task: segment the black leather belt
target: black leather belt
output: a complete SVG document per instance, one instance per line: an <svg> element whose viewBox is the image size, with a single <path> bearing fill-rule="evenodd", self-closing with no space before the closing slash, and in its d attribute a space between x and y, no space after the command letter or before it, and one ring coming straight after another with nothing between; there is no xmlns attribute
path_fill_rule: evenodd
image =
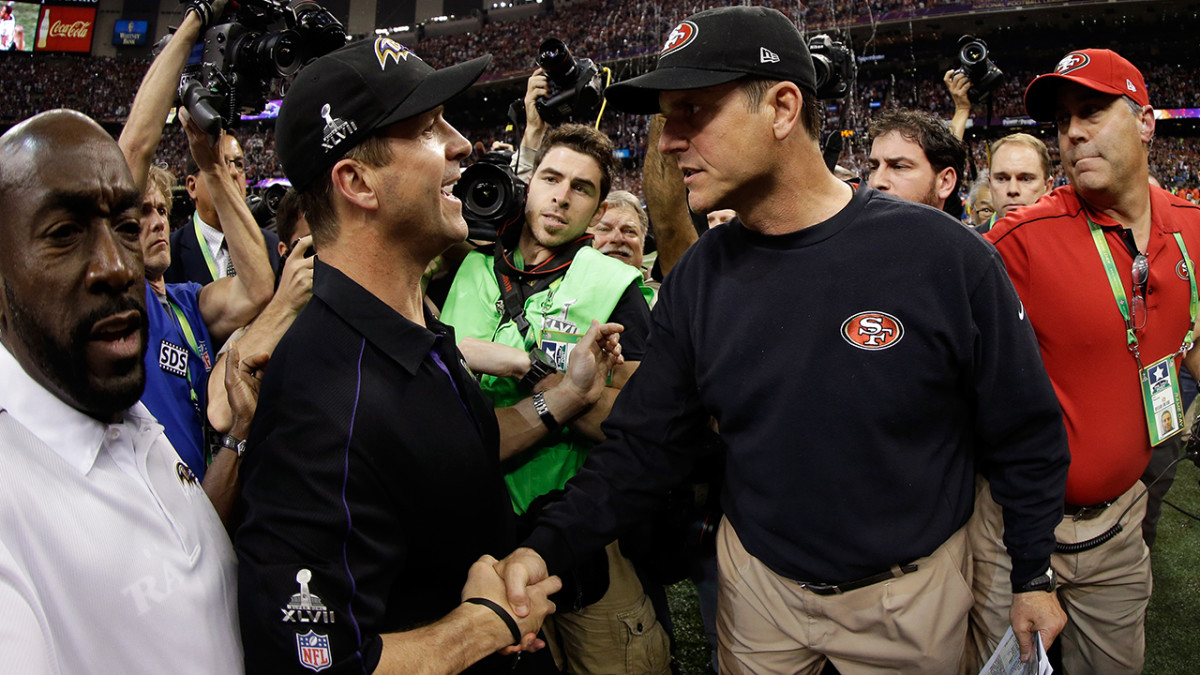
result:
<svg viewBox="0 0 1200 675"><path fill-rule="evenodd" d="M840 594L866 587L884 581L917 571L918 567L917 563L910 563L902 566L898 566L886 571L860 579L835 585L811 582L796 582L801 588L823 596Z"/></svg>
<svg viewBox="0 0 1200 675"><path fill-rule="evenodd" d="M1103 513L1105 509L1115 503L1117 499L1113 499L1091 505L1085 506L1064 504L1064 514L1071 517L1077 521L1081 521L1093 519Z"/></svg>

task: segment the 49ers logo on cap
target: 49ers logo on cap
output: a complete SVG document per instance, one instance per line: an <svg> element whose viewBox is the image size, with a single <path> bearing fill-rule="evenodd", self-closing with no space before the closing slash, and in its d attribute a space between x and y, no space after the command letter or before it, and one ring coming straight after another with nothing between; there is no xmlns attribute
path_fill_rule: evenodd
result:
<svg viewBox="0 0 1200 675"><path fill-rule="evenodd" d="M898 343L902 339L904 332L903 326L898 319L887 313L875 311L866 311L851 316L841 325L841 335L847 342L855 347L866 350L875 351L888 348Z"/></svg>
<svg viewBox="0 0 1200 675"><path fill-rule="evenodd" d="M1076 53L1072 53L1063 58L1054 69L1058 74L1063 75L1083 67L1090 63L1090 58L1086 54Z"/></svg>
<svg viewBox="0 0 1200 675"><path fill-rule="evenodd" d="M673 30L664 44L660 55L660 59L669 53L685 47L693 41L698 33L698 27L692 21L684 21Z"/></svg>

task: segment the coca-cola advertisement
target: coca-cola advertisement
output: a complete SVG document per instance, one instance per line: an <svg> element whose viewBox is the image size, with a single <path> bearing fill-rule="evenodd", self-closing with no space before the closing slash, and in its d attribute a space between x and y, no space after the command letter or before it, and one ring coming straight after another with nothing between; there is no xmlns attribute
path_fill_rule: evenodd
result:
<svg viewBox="0 0 1200 675"><path fill-rule="evenodd" d="M94 30L96 9L92 7L42 6L37 33L34 37L34 51L83 52L90 52Z"/></svg>

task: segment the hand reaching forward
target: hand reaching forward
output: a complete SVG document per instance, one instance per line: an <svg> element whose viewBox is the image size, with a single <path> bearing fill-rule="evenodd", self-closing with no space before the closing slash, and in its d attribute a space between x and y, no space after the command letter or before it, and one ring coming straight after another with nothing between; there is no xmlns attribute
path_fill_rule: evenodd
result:
<svg viewBox="0 0 1200 675"><path fill-rule="evenodd" d="M483 598L492 601L515 618L522 637L520 644L507 647L502 652L511 653L518 650L535 651L545 645L536 636L546 616L554 613L555 605L547 597L561 589L561 582L558 577L544 577L522 589L525 610L522 614L514 611L506 594L505 582L499 572L497 559L486 555L473 564L469 572L467 581L462 590L462 599Z"/></svg>
<svg viewBox="0 0 1200 675"><path fill-rule="evenodd" d="M606 385L610 371L616 366L624 363L618 334L624 330L622 325L615 323L600 324L597 320L593 320L589 329L571 352L566 373L562 384L567 387L587 405L595 403Z"/></svg>

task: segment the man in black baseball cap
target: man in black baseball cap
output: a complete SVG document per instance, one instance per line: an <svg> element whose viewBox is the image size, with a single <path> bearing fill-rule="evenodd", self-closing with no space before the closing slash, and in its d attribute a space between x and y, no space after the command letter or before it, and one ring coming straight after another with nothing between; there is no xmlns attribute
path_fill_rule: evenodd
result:
<svg viewBox="0 0 1200 675"><path fill-rule="evenodd" d="M530 538L501 565L515 611L524 613L527 583L564 568L609 540L651 508L662 492L688 477L700 431L715 417L728 450L717 551L720 569L718 636L722 672L818 673L828 659L843 672L957 673L964 654L971 597L964 526L973 508L976 458L986 459L998 500L1009 512L1013 581L1024 585L1048 567L1066 474L1067 446L1057 402L1011 284L993 250L943 212L836 179L823 162L813 63L801 34L782 13L759 7L728 7L694 14L670 32L655 71L609 88L609 99L617 109L663 113L666 120L657 148L679 162L693 212L734 209L739 218L708 231L673 269L663 285L643 363L618 398L604 428L608 441L594 449L558 504L546 510ZM1037 590L1015 596L1011 621L1028 653L1031 631L1043 629L1047 645L1062 626L1053 595Z"/></svg>
<svg viewBox="0 0 1200 675"><path fill-rule="evenodd" d="M442 116L442 104L474 83L491 59L487 56L437 71L400 43L382 37L346 46L310 64L297 76L282 105L275 138L284 170L296 188L317 249L311 300L278 345L265 376L241 471L245 516L234 540L239 559L240 616L247 672L410 672L418 666L456 673L479 661L471 672L510 671L512 663L492 652L537 646L536 631L554 605L545 598L560 587L556 578L532 588L534 611L515 620L490 557L511 551L512 511L500 471L496 417L456 350L452 331L423 310L420 278L430 260L467 234L459 201L449 193L471 146Z"/></svg>

